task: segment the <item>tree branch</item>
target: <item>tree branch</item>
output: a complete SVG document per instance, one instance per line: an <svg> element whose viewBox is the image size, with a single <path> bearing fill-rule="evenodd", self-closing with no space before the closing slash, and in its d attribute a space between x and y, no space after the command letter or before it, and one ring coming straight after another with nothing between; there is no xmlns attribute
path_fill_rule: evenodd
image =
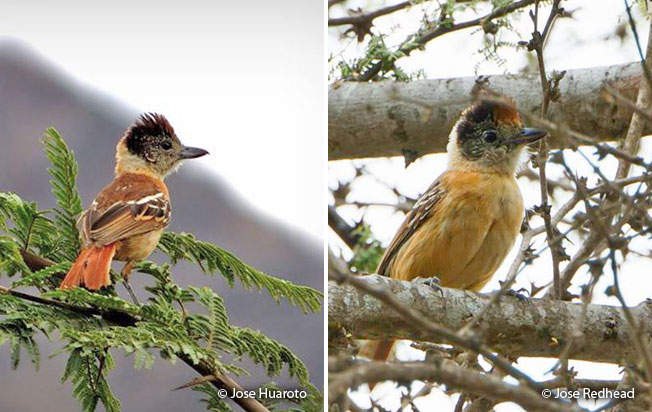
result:
<svg viewBox="0 0 652 412"><path fill-rule="evenodd" d="M566 405L545 399L536 391L522 385L516 385L506 384L501 378L487 374L483 374L457 366L453 361L445 360L439 363L411 362L399 362L389 363L376 361L360 363L341 372L332 371L329 366L329 402L333 402L337 396L364 383L379 382L387 380L406 382L417 380L433 381L444 384L449 388L464 391L499 401L513 401L527 410L546 411L581 411L576 405Z"/></svg>
<svg viewBox="0 0 652 412"><path fill-rule="evenodd" d="M8 294L24 300L30 301L35 303L59 307L79 314L85 316L100 316L106 321L116 325L125 327L134 325L140 320L127 312L115 309L109 311L91 307L82 307L39 297L16 291L0 286L0 294ZM196 364L186 355L182 353L177 353L176 356L202 376L208 376L212 375L216 378L210 381L212 385L219 389L226 389L228 394L233 393L233 390L242 390L242 387L233 379L225 375L215 373L208 363L201 361ZM53 262L27 251L22 251L22 255L25 262L32 271L40 270L53 264ZM233 398L232 400L241 407L244 411L251 412L270 412L267 408L255 399L247 398Z"/></svg>
<svg viewBox="0 0 652 412"><path fill-rule="evenodd" d="M328 18L328 26L352 25L345 33L351 32L355 33L359 42L362 42L367 34L371 34L371 28L373 25L373 20L378 17L396 12L397 11L408 7L412 5L412 1L404 1L404 2L378 9L372 12L366 13L356 13L350 16L337 18Z"/></svg>
<svg viewBox="0 0 652 412"><path fill-rule="evenodd" d="M437 152L444 152L450 131L459 114L471 101L472 92L479 87L488 88L515 98L521 110L528 113L539 113L541 106L541 90L533 87L539 80L538 72L527 74L492 76L479 78L470 77L430 80L418 80L406 83L389 81L372 83L347 82L330 86L328 107L329 147L329 160L370 157L395 156L414 151L421 155ZM641 64L637 63L621 65L573 70L569 70L559 84L559 90L563 98L548 110L548 119L556 123L564 124L571 129L603 141L619 139L624 136L628 128L632 113L631 108L606 100L600 95L607 86L629 100L635 100L642 74ZM568 147L569 143L562 133L553 132L549 142L552 148Z"/></svg>
<svg viewBox="0 0 652 412"><path fill-rule="evenodd" d="M562 295L559 266L563 256L563 251L561 243L550 243L555 237L557 229L551 222L550 206L548 200L548 180L546 172L546 165L549 151L547 139L541 139L539 142L539 150L537 155L539 172L540 194L541 197L540 212L545 224L548 245L550 246L553 272L553 294L556 299L561 299ZM538 0L535 4L535 13L529 12L534 24L534 30L530 44L532 44L537 57L542 93L542 97L540 115L543 119L547 117L549 105L553 100L553 92L552 81L548 79L545 67L543 52L544 46L553 24L560 12L559 4L562 0L554 0L542 34L537 30L539 5Z"/></svg>
<svg viewBox="0 0 652 412"><path fill-rule="evenodd" d="M544 299L532 299L531 303L522 302L515 298L504 295L498 303L487 308L476 330L488 346L506 356L559 357L568 333L568 325L575 325L582 314L582 304ZM330 283L328 292L329 302L329 344L336 344L343 329L349 335L347 339L392 339L427 340L431 336L419 325L406 321L402 315L390 310L377 299L361 293L353 286ZM391 292L399 302L420 313L422 317L451 330L458 330L483 309L490 300L490 296L456 289L443 288L441 293L425 285L395 280L375 275L357 277L358 281L373 287L381 286ZM615 363L636 359L636 351L632 342L628 324L619 306L588 304L583 325L583 338L574 343L570 359ZM652 306L645 302L629 309L634 318L638 319L644 334L652 331Z"/></svg>
<svg viewBox="0 0 652 412"><path fill-rule="evenodd" d="M383 16L408 7L413 4L411 1L403 1L403 2L393 5L381 8L371 12L358 14L351 16L335 18L328 18L328 26L335 26L351 24L352 25L371 25L371 23L375 18Z"/></svg>
<svg viewBox="0 0 652 412"><path fill-rule="evenodd" d="M21 255L26 265L33 271L37 271L46 268L55 264L55 262L37 255L27 250L21 250Z"/></svg>
<svg viewBox="0 0 652 412"><path fill-rule="evenodd" d="M334 206L330 205L328 207L328 223L330 228L352 249L357 243L360 237L361 236L354 233L355 228L346 222L339 214Z"/></svg>
<svg viewBox="0 0 652 412"><path fill-rule="evenodd" d="M453 24L440 22L432 29L421 32L416 36L409 36L397 50L403 57L408 56L411 52L424 46L429 42L434 39L449 33L477 26L483 26L492 20L506 15L515 11L533 4L536 0L519 0L502 7L497 8L486 15L470 20ZM373 79L382 69L384 62L380 61L371 67L355 80L365 82Z"/></svg>
<svg viewBox="0 0 652 412"><path fill-rule="evenodd" d="M395 291L388 288L380 282L368 283L362 277L354 275L343 269L342 265L336 263L337 259L329 252L329 279L333 279L341 283L348 283L356 289L369 295L373 298L389 307L404 320L409 322L421 331L422 338L433 340L442 340L456 345L481 355L498 369L533 388L538 388L537 384L527 375L512 365L511 361L499 354L494 353L485 345L476 339L460 336L450 329L434 322L429 318L424 316L410 304L405 304L395 295ZM336 330L342 330L341 325L335 325ZM329 305L329 325L331 318L331 309ZM331 337L329 333L329 342Z"/></svg>

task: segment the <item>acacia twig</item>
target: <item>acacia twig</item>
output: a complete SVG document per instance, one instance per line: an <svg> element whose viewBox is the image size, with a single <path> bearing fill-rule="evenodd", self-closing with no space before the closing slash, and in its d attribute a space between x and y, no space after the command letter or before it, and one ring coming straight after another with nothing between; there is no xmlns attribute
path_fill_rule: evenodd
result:
<svg viewBox="0 0 652 412"><path fill-rule="evenodd" d="M0 294L7 294L25 300L44 305L53 306L68 310L83 316L99 316L106 321L112 324L125 327L134 326L140 319L125 311L118 309L107 310L90 306L84 307L56 301L24 293L0 286ZM242 388L236 381L225 375L216 373L210 365L204 361L197 363L185 354L176 352L176 356L202 376L214 375L217 378L210 381L212 385L219 389L226 389L228 394L232 394L234 390L241 390ZM27 251L23 251L23 255L25 262L32 271L40 270L55 263L46 259ZM265 406L255 399L247 398L233 398L232 400L241 407L244 411L251 412L270 412Z"/></svg>
<svg viewBox="0 0 652 412"><path fill-rule="evenodd" d="M346 17L332 18L328 18L328 26L353 25L371 26L371 22L376 18L389 14L408 7L414 4L410 1L404 1L393 5L384 7L371 12L363 13L358 14Z"/></svg>
<svg viewBox="0 0 652 412"><path fill-rule="evenodd" d="M535 0L520 0L494 10L486 15L474 19L459 23L451 24L438 24L434 29L425 31L415 37L411 36L402 43L395 54L400 54L402 57L407 56L414 50L423 46L432 40L445 34L477 26L481 26L494 19L508 14L514 11L525 7L534 3ZM365 82L370 80L376 76L385 64L381 61L373 65L369 69L354 80Z"/></svg>

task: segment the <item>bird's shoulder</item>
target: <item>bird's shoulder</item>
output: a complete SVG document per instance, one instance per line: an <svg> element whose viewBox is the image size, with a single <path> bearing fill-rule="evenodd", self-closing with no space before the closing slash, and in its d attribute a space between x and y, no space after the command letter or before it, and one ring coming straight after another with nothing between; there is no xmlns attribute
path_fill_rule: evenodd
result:
<svg viewBox="0 0 652 412"><path fill-rule="evenodd" d="M171 206L167 189L162 181L153 176L139 173L125 173L120 175L112 182L102 190L81 217L78 223L82 239L86 243L92 242L106 244L131 236L161 229L167 226L171 217Z"/></svg>
<svg viewBox="0 0 652 412"><path fill-rule="evenodd" d="M146 173L123 173L118 176L97 195L93 203L94 209L100 212L110 208L117 203L144 203L149 200L155 200L169 202L169 193L167 187L161 179Z"/></svg>
<svg viewBox="0 0 652 412"><path fill-rule="evenodd" d="M387 275L387 272L398 252L405 243L421 226L434 212L441 201L447 194L447 182L446 173L440 175L418 199L411 210L407 214L403 222L387 248L376 271L378 274Z"/></svg>

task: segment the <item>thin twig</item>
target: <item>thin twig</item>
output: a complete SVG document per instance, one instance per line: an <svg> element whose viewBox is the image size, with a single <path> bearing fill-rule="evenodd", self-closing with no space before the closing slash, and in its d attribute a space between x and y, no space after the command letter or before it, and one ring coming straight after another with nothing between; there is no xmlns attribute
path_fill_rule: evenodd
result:
<svg viewBox="0 0 652 412"><path fill-rule="evenodd" d="M381 8L371 12L359 14L347 17L333 18L328 18L328 26L350 25L370 25L372 21L376 18L393 13L397 11L408 7L414 4L410 1L406 1L393 5Z"/></svg>
<svg viewBox="0 0 652 412"><path fill-rule="evenodd" d="M350 366L342 371L334 371L329 366L329 401L335 400L338 395L345 392L349 388L354 388L364 383L388 380L404 381L423 380L433 380L443 383L452 388L477 393L489 398L503 401L508 400L519 404L528 410L561 412L562 411L581 411L577 406L545 399L537 392L525 386L518 386L507 384L497 377L481 373L457 366L454 362L449 360L434 364L419 362L398 362L390 363L374 361L370 362L353 361Z"/></svg>
<svg viewBox="0 0 652 412"><path fill-rule="evenodd" d="M0 294L7 294L25 300L40 304L62 308L84 316L100 316L106 321L116 325L125 327L134 326L140 319L125 311L117 309L106 310L91 306L83 307L40 297L20 292L1 286L0 287ZM225 375L220 374L216 374L212 367L205 361L196 362L185 354L176 352L176 356L202 376L213 375L219 377L215 380L210 381L217 389L226 389L228 394L232 394L234 390L242 390L235 380ZM244 411L251 412L270 412L267 408L255 399L247 398L234 398L233 401L241 407ZM45 264L47 260L29 252L30 261L38 263L33 267L29 268L34 271L44 269L38 265Z"/></svg>
<svg viewBox="0 0 652 412"><path fill-rule="evenodd" d="M354 233L355 228L346 222L339 214L334 206L330 205L328 207L328 222L329 226L344 242L349 248L353 249L356 245L360 238L360 234Z"/></svg>
<svg viewBox="0 0 652 412"><path fill-rule="evenodd" d="M561 0L554 0L551 9L549 16L546 22L543 34L539 33L537 29L539 4L538 0L535 2L535 12L530 14L534 23L534 29L532 42L537 58L542 91L542 101L540 113L540 118L546 118L549 105L552 99L552 93L551 86L546 74L543 52L544 45L547 36L550 32L553 23L559 13L559 4ZM546 166L548 154L548 147L546 139L542 139L539 143L539 149L537 160L539 171L541 205L540 206L540 212L545 224L547 239L549 243L555 236L556 229L551 222L550 207L548 200L548 192L546 170ZM562 299L562 293L559 266L561 259L561 244L550 245L553 273L553 288L555 299Z"/></svg>
<svg viewBox="0 0 652 412"><path fill-rule="evenodd" d="M486 15L465 22L454 24L439 24L434 29L424 32L416 37L412 36L406 39L398 49L396 54L400 54L402 57L407 56L416 49L422 47L430 41L445 34L477 26L481 26L494 19L508 14L514 11L528 6L534 3L535 0L521 0L496 9ZM382 61L375 64L364 73L354 80L361 81L368 81L374 78L380 72L384 64Z"/></svg>
<svg viewBox="0 0 652 412"><path fill-rule="evenodd" d="M626 12L628 16L628 21L629 25L634 37L640 59L641 64L645 78L649 87L652 89L652 75L650 71L649 63L645 63L647 58L643 53L638 34L634 20L632 15L631 8L627 0L623 0L625 5ZM650 46L648 42L648 49Z"/></svg>

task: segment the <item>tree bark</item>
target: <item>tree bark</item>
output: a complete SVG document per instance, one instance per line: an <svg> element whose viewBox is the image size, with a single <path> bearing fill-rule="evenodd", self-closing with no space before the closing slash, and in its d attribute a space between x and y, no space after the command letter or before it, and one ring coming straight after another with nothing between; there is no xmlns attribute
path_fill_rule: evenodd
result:
<svg viewBox="0 0 652 412"><path fill-rule="evenodd" d="M480 86L514 97L521 109L534 114L540 113L541 91L538 72L529 74L505 75L429 80L421 80L405 83L387 81L371 83L347 82L331 85L329 89L328 119L329 123L329 160L405 155L421 155L437 152L444 152L450 130L463 108L470 103L472 90ZM626 132L633 111L601 98L604 87L608 85L627 98L635 100L642 71L640 63L629 64L567 71L559 84L561 96L557 102L552 103L548 112L550 120L566 125L572 129L604 141L620 139ZM566 147L567 143L562 137L553 135L549 140L552 148Z"/></svg>
<svg viewBox="0 0 652 412"><path fill-rule="evenodd" d="M505 296L486 313L477 330L483 340L488 346L509 357L559 357L572 328L576 327L581 316L582 304L546 299L533 299L527 303L513 297ZM353 287L330 282L328 291L329 307L328 327L329 331L329 346L335 349L351 339L399 339L420 340L423 336L422 331L405 322L403 317L374 298L360 292ZM489 296L456 289L442 288L440 292L426 285L395 280L377 275L369 275L362 278L373 284L382 283L403 303L422 313L426 318L447 328L457 330L482 309L490 300ZM637 359L629 328L620 307L614 306L588 304L583 326L583 337L575 340L570 359L623 364L623 360L633 360ZM643 329L643 336L649 336L652 331L652 305L644 302L630 309Z"/></svg>

